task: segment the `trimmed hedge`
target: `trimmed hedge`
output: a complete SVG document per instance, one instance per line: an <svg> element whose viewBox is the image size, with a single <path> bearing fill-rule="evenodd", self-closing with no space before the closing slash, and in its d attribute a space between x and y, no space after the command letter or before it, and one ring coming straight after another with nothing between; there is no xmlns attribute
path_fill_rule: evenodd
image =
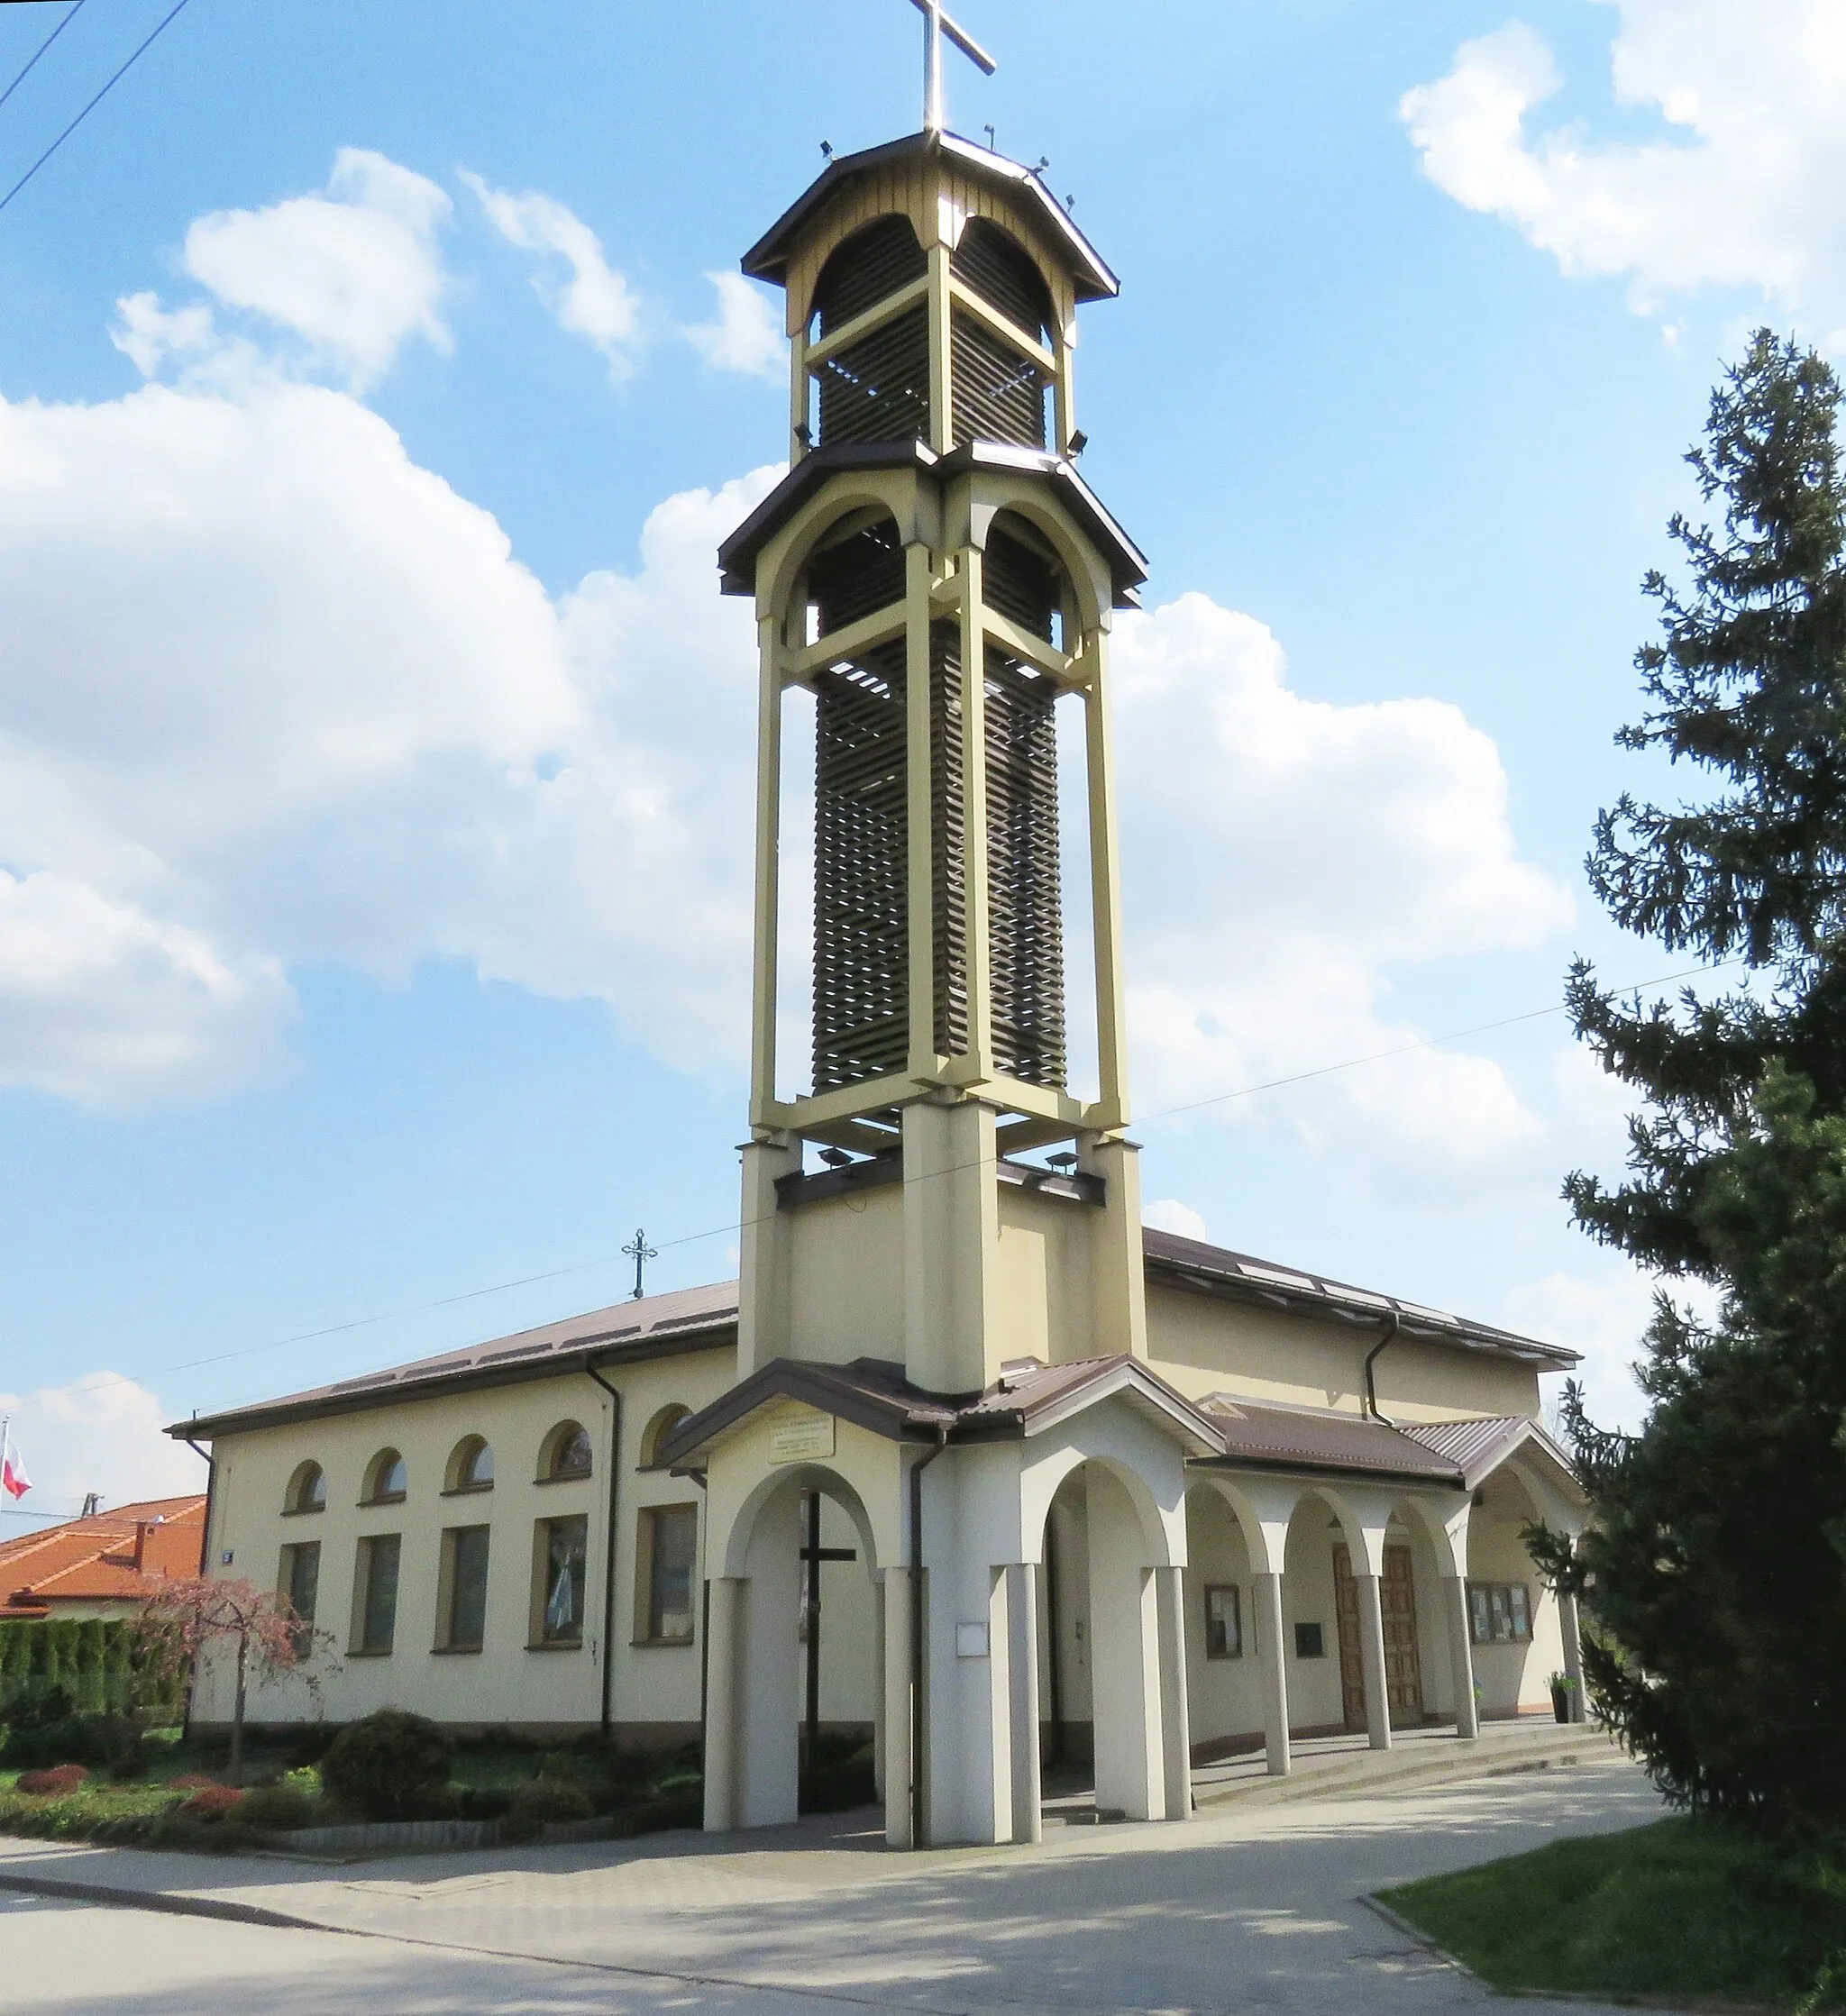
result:
<svg viewBox="0 0 1846 2016"><path fill-rule="evenodd" d="M120 1714L133 1709L177 1705L169 1689L157 1689L136 1659L133 1622L126 1619L52 1619L44 1620L0 1622L0 1722L14 1720L54 1692L62 1693L71 1712Z"/></svg>

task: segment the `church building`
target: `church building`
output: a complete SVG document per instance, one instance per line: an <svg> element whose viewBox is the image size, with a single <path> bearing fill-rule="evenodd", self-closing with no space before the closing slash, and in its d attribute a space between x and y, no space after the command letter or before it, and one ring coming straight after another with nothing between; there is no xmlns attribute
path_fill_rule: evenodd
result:
<svg viewBox="0 0 1846 2016"><path fill-rule="evenodd" d="M1110 625L1146 578L1144 557L1081 475L1074 371L1080 312L1117 295L1117 279L1038 174L944 129L936 84L921 132L830 163L742 262L785 295L792 358L788 474L720 552L724 590L754 601L760 661L753 1068L737 1282L648 1299L173 1428L213 1454L207 1555L215 1572L272 1583L339 1642L318 1707L296 1679L259 1692L252 1720L350 1719L389 1702L463 1727L606 1732L635 1747L703 1738L707 1829L755 1828L796 1817L803 1744L823 1729L871 1738L892 1845L1037 1839L1047 1760L1092 1765L1097 1806L1140 1819L1185 1819L1195 1764L1249 1748L1286 1774L1293 1740L1346 1729L1386 1749L1399 1730L1550 1710L1549 1674L1579 1674L1576 1619L1534 1573L1522 1526L1579 1527L1584 1494L1540 1421L1540 1376L1575 1365L1575 1353L1319 1275L1144 1227L1129 1098L1110 713ZM228 1674L201 1673L196 1718L229 1720ZM783 798L813 816L797 849Z"/></svg>

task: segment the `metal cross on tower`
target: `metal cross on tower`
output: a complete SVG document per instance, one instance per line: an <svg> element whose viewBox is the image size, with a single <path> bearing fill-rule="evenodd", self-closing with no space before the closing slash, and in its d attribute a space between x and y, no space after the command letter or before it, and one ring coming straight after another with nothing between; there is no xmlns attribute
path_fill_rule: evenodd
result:
<svg viewBox="0 0 1846 2016"><path fill-rule="evenodd" d="M640 1300L644 1296L643 1273L645 1262L658 1256L657 1250L647 1244L644 1230L637 1229L633 1241L624 1245L621 1250L624 1255L634 1258L635 1264L635 1277L632 1299Z"/></svg>
<svg viewBox="0 0 1846 2016"><path fill-rule="evenodd" d="M945 12L940 0L912 0L912 4L926 16L924 119L926 131L940 133L945 126L942 67L942 45L945 36L987 76L994 75L998 63Z"/></svg>

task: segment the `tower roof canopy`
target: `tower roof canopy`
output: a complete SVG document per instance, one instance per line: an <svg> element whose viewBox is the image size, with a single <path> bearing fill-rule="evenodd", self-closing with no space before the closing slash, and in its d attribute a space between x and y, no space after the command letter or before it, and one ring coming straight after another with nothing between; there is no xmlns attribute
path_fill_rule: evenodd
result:
<svg viewBox="0 0 1846 2016"><path fill-rule="evenodd" d="M745 255L741 263L745 276L783 286L790 257L805 227L833 198L864 177L889 169L912 158L938 154L948 157L961 173L987 183L1028 206L1068 265L1078 302L1115 297L1120 284L1037 172L952 133L924 132L835 160Z"/></svg>
<svg viewBox="0 0 1846 2016"><path fill-rule="evenodd" d="M1147 559L1103 506L1068 459L1051 452L985 442L966 444L940 456L918 440L853 442L818 448L800 459L719 547L722 592L741 595L754 592L756 555L819 487L844 469L917 469L943 483L975 470L999 470L1042 481L1056 489L1105 558L1110 571L1118 607L1137 607L1136 592L1147 577Z"/></svg>

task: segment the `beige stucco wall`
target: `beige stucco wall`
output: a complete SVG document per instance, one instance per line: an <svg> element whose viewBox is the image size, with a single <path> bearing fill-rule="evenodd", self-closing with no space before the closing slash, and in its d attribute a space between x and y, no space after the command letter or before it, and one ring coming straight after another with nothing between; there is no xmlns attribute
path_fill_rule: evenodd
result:
<svg viewBox="0 0 1846 2016"><path fill-rule="evenodd" d="M1101 1214L1092 1207L1003 1184L998 1191L998 1242L995 1263L996 1313L1001 1338L1001 1359L1035 1355L1049 1364L1085 1359L1106 1348L1096 1341L1093 1319L1094 1262L1092 1241L1102 1229Z"/></svg>
<svg viewBox="0 0 1846 2016"><path fill-rule="evenodd" d="M1363 1404L1365 1355L1378 1341L1375 1330L1257 1309L1174 1288L1150 1276L1147 1293L1151 1368L1191 1399L1225 1391L1246 1398L1359 1412ZM1522 1415L1537 1418L1540 1410L1537 1372L1531 1367L1467 1350L1399 1337L1377 1359L1374 1373L1381 1408L1388 1416L1411 1421Z"/></svg>
<svg viewBox="0 0 1846 2016"><path fill-rule="evenodd" d="M590 1728L599 1721L602 1662L613 1658L612 1720L635 1739L662 1740L696 1729L700 1697L698 1642L663 1647L633 1644L638 1520L644 1506L699 1502L689 1480L636 1473L643 1436L663 1407L708 1405L734 1378L733 1353L706 1351L609 1371L622 1399L613 1646L604 1644L603 1596L608 1532L609 1399L588 1376L572 1375L418 1400L224 1437L217 1444L210 1553L211 1572L277 1587L284 1546L316 1539L322 1546L316 1624L334 1634L334 1661L323 1661L321 1712L343 1722L383 1705L403 1706L451 1723ZM580 1511L589 1517L583 1645L570 1650L528 1650L536 1522ZM481 1523L491 1528L485 1640L480 1653L434 1651L443 1531ZM352 1653L355 1569L361 1537L394 1533L403 1536L394 1648L383 1657ZM578 1420L591 1434L596 1466L589 1480L535 1482L541 1445L563 1419ZM445 1496L442 1484L452 1451L464 1437L479 1434L494 1448L496 1481L491 1491ZM407 1464L408 1496L402 1504L363 1507L357 1503L369 1463L384 1446L398 1447ZM248 1710L256 1720L304 1720L316 1711L306 1686L292 1677L258 1691ZM292 1515L282 1510L290 1476L304 1460L318 1461L328 1478L325 1511ZM206 1724L228 1720L232 1700L223 1660L202 1674L194 1715Z"/></svg>
<svg viewBox="0 0 1846 2016"><path fill-rule="evenodd" d="M790 1249L790 1334L792 1355L814 1362L845 1364L863 1356L901 1362L905 1355L903 1190L896 1184L809 1204L785 1216Z"/></svg>

